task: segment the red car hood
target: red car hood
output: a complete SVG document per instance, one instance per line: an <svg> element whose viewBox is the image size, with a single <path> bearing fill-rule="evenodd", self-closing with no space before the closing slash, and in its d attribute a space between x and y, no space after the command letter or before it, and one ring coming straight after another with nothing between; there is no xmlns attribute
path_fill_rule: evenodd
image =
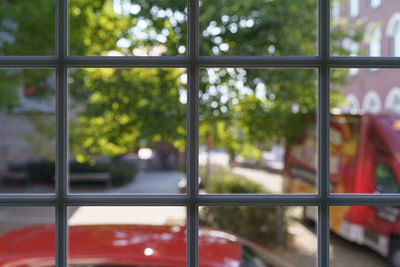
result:
<svg viewBox="0 0 400 267"><path fill-rule="evenodd" d="M82 225L69 227L68 236L70 245L68 250L69 264L96 264L169 266L186 266L186 228L177 226L120 225ZM49 266L54 265L55 235L54 225L41 225L13 231L0 237L0 266L4 266L8 262L14 262L13 266ZM239 266L241 255L241 247L239 239L230 234L210 228L200 228L199 235L199 252L201 256L199 264L203 266ZM16 261L21 263L15 265Z"/></svg>

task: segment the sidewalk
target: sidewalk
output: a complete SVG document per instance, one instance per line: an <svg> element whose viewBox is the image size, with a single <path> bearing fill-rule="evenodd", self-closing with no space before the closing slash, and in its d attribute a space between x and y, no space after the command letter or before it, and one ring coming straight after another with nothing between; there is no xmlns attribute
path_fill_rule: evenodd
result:
<svg viewBox="0 0 400 267"><path fill-rule="evenodd" d="M178 171L154 171L150 172L146 172L137 174L134 181L127 185L117 188L113 188L106 191L104 193L127 194L131 193L142 194L179 194L179 190L177 184L181 177L182 173Z"/></svg>

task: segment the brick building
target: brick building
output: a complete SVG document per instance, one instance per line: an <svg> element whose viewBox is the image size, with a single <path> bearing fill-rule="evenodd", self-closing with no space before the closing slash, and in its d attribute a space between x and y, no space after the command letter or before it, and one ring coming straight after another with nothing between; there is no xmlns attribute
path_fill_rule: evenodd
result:
<svg viewBox="0 0 400 267"><path fill-rule="evenodd" d="M361 42L357 43L349 39L341 40L343 47L350 51L350 56L400 56L400 0L332 0L332 7L331 12L332 20L332 28L344 21L352 27L362 29L364 35ZM357 113L363 112L376 113L393 113L400 114L400 70L396 69L370 69L350 69L348 72L348 83L345 87L344 94L347 100L347 105L343 110L344 112Z"/></svg>

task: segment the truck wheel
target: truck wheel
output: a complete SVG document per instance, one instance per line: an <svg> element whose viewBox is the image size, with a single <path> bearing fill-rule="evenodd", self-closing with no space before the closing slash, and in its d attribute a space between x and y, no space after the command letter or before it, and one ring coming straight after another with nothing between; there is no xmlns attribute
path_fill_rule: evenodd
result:
<svg viewBox="0 0 400 267"><path fill-rule="evenodd" d="M390 245L388 259L388 266L391 267L400 267L400 239L398 238L394 239L392 239Z"/></svg>

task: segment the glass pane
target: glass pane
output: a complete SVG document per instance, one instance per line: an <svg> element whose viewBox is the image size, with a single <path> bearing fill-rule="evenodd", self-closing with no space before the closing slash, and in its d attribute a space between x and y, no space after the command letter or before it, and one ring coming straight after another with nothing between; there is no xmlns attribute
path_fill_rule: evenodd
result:
<svg viewBox="0 0 400 267"><path fill-rule="evenodd" d="M336 267L349 266L363 266L370 267L399 266L400 243L398 237L398 223L399 207L393 207L349 206L334 206L330 208L330 227L331 231L330 240L330 266Z"/></svg>
<svg viewBox="0 0 400 267"><path fill-rule="evenodd" d="M138 266L186 266L186 207L88 207L68 207L68 266L78 267L123 266L129 267Z"/></svg>
<svg viewBox="0 0 400 267"><path fill-rule="evenodd" d="M55 0L37 0L33 1L25 0L21 1L9 0L2 0L0 3L0 56L50 56L55 54Z"/></svg>
<svg viewBox="0 0 400 267"><path fill-rule="evenodd" d="M295 0L277 1L271 1L249 0L245 1L223 0L217 2L210 0L200 0L200 55L207 55L264 56L312 56L317 54L317 0L307 0L299 1Z"/></svg>
<svg viewBox="0 0 400 267"><path fill-rule="evenodd" d="M4 126L0 128L0 193L49 193L54 192L55 160L55 70L43 69L0 69L0 125Z"/></svg>
<svg viewBox="0 0 400 267"><path fill-rule="evenodd" d="M163 0L147 1L141 0L137 1L129 0L68 0L69 26L69 54L73 56L157 56L166 55L171 56L186 55L187 17L186 0Z"/></svg>
<svg viewBox="0 0 400 267"><path fill-rule="evenodd" d="M331 74L331 109L330 146L331 192L336 193L399 193L400 172L398 153L400 149L400 90L397 86L400 80L399 76L400 72L396 69L332 69Z"/></svg>
<svg viewBox="0 0 400 267"><path fill-rule="evenodd" d="M11 206L0 206L0 266L36 266L41 267L55 265L55 210L53 207Z"/></svg>
<svg viewBox="0 0 400 267"><path fill-rule="evenodd" d="M373 57L384 56L400 56L400 17L397 11L400 10L400 1L370 1L350 0L346 1L342 0L332 0L331 3L331 54L335 56L369 56ZM368 4L364 2L371 2Z"/></svg>
<svg viewBox="0 0 400 267"><path fill-rule="evenodd" d="M311 193L316 193L317 146L315 112L317 105L317 78L315 69L271 69L211 68L200 70L199 115L199 163L200 187L201 193L294 193L298 192Z"/></svg>
<svg viewBox="0 0 400 267"><path fill-rule="evenodd" d="M258 266L262 267L279 266L316 266L317 246L316 224L310 221L303 220L305 207L259 207L237 206L235 207L200 207L199 214L199 266ZM307 207L311 214L316 217L317 207Z"/></svg>
<svg viewBox="0 0 400 267"><path fill-rule="evenodd" d="M69 73L69 132L70 166L69 170L70 192L75 193L86 192L84 193L178 193L186 187L186 169L185 165L186 143L186 75L184 69L141 69L72 69Z"/></svg>

